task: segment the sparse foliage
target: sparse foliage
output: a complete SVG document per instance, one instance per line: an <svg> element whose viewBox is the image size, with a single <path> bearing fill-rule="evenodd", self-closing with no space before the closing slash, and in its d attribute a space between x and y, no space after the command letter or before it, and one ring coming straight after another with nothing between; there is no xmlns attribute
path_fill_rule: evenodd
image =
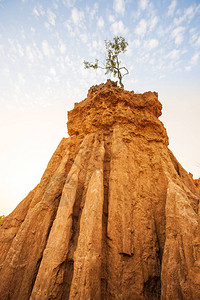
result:
<svg viewBox="0 0 200 300"><path fill-rule="evenodd" d="M122 78L129 73L126 67L122 67L120 66L121 62L119 59L119 54L121 53L125 53L127 48L128 44L125 40L125 38L120 36L117 36L113 38L113 42L109 40L109 41L105 40L105 44L107 52L107 56L105 62L100 65L98 59L95 60L95 63L91 63L86 61L84 61L85 68L87 69L91 68L96 69L98 68L106 70L105 74L112 73L114 77L118 76L120 86L124 89L124 86L122 82Z"/></svg>

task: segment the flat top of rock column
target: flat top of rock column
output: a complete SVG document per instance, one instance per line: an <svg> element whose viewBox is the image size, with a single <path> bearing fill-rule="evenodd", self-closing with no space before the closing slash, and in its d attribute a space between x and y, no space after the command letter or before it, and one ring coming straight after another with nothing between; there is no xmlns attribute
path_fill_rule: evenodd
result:
<svg viewBox="0 0 200 300"><path fill-rule="evenodd" d="M67 124L69 136L82 134L83 135L97 131L112 131L114 126L119 125L125 126L134 133L149 137L150 140L155 139L159 140L168 145L168 139L165 128L160 120L158 119L161 115L162 105L158 99L158 93L149 91L142 94L135 94L134 91L127 91L117 86L117 82L109 80L104 84L97 85L91 87L88 92L87 98L79 103L75 103L74 109L68 112L68 122Z"/></svg>

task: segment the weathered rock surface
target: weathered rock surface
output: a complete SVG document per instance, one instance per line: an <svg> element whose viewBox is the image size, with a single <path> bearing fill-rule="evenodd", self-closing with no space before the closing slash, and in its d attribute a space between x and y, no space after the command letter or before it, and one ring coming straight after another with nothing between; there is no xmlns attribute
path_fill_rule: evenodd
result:
<svg viewBox="0 0 200 300"><path fill-rule="evenodd" d="M200 195L200 178L196 179L193 178L193 174L189 172L189 175L192 179L199 192Z"/></svg>
<svg viewBox="0 0 200 300"><path fill-rule="evenodd" d="M193 180L181 166L168 148L168 139L165 128L159 118L162 107L157 98L157 93L148 92L143 94L137 94L120 89L114 82L109 82L91 88L86 99L75 106L68 116L68 130L70 138L62 140L50 161L40 183L18 206L4 221L0 229L0 299L33 299L147 299L200 299L200 269L199 194Z"/></svg>

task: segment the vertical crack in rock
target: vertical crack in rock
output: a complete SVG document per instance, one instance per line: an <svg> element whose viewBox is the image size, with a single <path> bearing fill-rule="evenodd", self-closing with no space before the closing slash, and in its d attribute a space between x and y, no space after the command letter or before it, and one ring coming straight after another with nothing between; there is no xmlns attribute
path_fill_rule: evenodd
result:
<svg viewBox="0 0 200 300"><path fill-rule="evenodd" d="M102 234L103 238L102 243L102 259L101 280L101 299L108 299L107 290L107 284L108 272L107 265L108 253L107 255L108 241L107 229L108 221L108 210L109 188L110 166L111 152L111 148L112 132L108 131L110 132L104 133L104 143L105 151L103 167L103 174L104 196L103 210L102 219Z"/></svg>

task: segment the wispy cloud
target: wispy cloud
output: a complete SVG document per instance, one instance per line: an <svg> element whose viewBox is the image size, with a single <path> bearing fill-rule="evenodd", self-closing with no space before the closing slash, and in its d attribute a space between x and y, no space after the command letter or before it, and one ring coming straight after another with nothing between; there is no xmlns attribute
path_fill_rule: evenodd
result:
<svg viewBox="0 0 200 300"><path fill-rule="evenodd" d="M77 0L62 0L62 3L67 7L73 7L75 5L76 1Z"/></svg>
<svg viewBox="0 0 200 300"><path fill-rule="evenodd" d="M9 46L10 46L8 55L9 57L13 62L23 57L24 55L24 49L20 43L16 40L12 39L8 39Z"/></svg>
<svg viewBox="0 0 200 300"><path fill-rule="evenodd" d="M181 26L178 27L173 30L171 35L174 40L175 44L178 45L179 45L183 42L184 38L184 34L185 28Z"/></svg>
<svg viewBox="0 0 200 300"><path fill-rule="evenodd" d="M59 38L58 48L61 54L64 55L66 52L66 45L61 38L60 40Z"/></svg>
<svg viewBox="0 0 200 300"><path fill-rule="evenodd" d="M81 33L79 36L81 40L83 43L87 43L88 39L88 34L86 33Z"/></svg>
<svg viewBox="0 0 200 300"><path fill-rule="evenodd" d="M174 24L176 25L180 25L182 22L187 21L189 24L191 21L199 10L200 10L200 5L193 4L195 5L192 5L185 9L183 13L179 18L175 18L174 20Z"/></svg>
<svg viewBox="0 0 200 300"><path fill-rule="evenodd" d="M180 58L181 52L179 49L173 49L173 50L169 52L166 56L166 58L172 60L176 60Z"/></svg>
<svg viewBox="0 0 200 300"><path fill-rule="evenodd" d="M176 0L172 0L171 3L168 8L168 13L167 11L168 16L173 16L177 5L177 1Z"/></svg>
<svg viewBox="0 0 200 300"><path fill-rule="evenodd" d="M111 27L111 33L112 31L114 35L123 34L121 35L126 35L128 31L129 30L125 27L123 22L121 21L114 21L116 22L112 23L110 29Z"/></svg>
<svg viewBox="0 0 200 300"><path fill-rule="evenodd" d="M31 45L26 45L26 49L25 47L26 53L26 58L28 59L29 63L32 63L37 61L38 59L41 60L43 59L43 56L41 52L38 48L35 42Z"/></svg>
<svg viewBox="0 0 200 300"><path fill-rule="evenodd" d="M90 20L93 20L98 11L99 7L98 3L96 1L91 9L91 6L87 6L86 10L89 15Z"/></svg>
<svg viewBox="0 0 200 300"><path fill-rule="evenodd" d="M145 20L146 19L142 19L137 26L135 30L135 33L138 35L143 37L145 35L147 28L147 24Z"/></svg>
<svg viewBox="0 0 200 300"><path fill-rule="evenodd" d="M192 28L192 30L191 28L189 32L190 34L190 43L193 47L198 48L200 47L200 33L199 33L197 28Z"/></svg>
<svg viewBox="0 0 200 300"><path fill-rule="evenodd" d="M190 71L192 68L193 67L197 65L199 61L200 53L198 52L196 52L191 58L189 62L189 66L188 64L185 68L186 71Z"/></svg>
<svg viewBox="0 0 200 300"><path fill-rule="evenodd" d="M149 30L152 31L154 29L158 22L158 18L159 17L155 16L151 18L149 26Z"/></svg>
<svg viewBox="0 0 200 300"><path fill-rule="evenodd" d="M34 61L34 53L32 49L28 44L26 47L26 55L29 61L32 62Z"/></svg>
<svg viewBox="0 0 200 300"><path fill-rule="evenodd" d="M108 18L109 22L111 23L115 22L115 19L113 15L109 15Z"/></svg>
<svg viewBox="0 0 200 300"><path fill-rule="evenodd" d="M102 16L98 18L97 22L97 26L100 28L104 27L104 20Z"/></svg>
<svg viewBox="0 0 200 300"><path fill-rule="evenodd" d="M45 14L45 12L42 5L38 5L38 6L33 8L33 15L37 16L35 17L44 16Z"/></svg>
<svg viewBox="0 0 200 300"><path fill-rule="evenodd" d="M196 52L192 57L190 61L191 65L193 66L197 64L199 59L199 52Z"/></svg>
<svg viewBox="0 0 200 300"><path fill-rule="evenodd" d="M48 21L50 25L55 26L56 24L56 17L55 13L50 10L49 11L48 9L47 14Z"/></svg>
<svg viewBox="0 0 200 300"><path fill-rule="evenodd" d="M54 50L49 44L47 40L43 40L42 43L42 50L45 56L49 57L54 54Z"/></svg>
<svg viewBox="0 0 200 300"><path fill-rule="evenodd" d="M148 0L139 0L139 5L140 9L145 10L147 8L148 4Z"/></svg>
<svg viewBox="0 0 200 300"><path fill-rule="evenodd" d="M116 13L123 15L124 15L125 9L125 5L124 0L114 0L113 3L113 9L114 9Z"/></svg>
<svg viewBox="0 0 200 300"><path fill-rule="evenodd" d="M78 26L82 26L81 25L84 19L84 12L80 10L78 10L78 9L74 7L72 10L71 14L71 18L73 23Z"/></svg>
<svg viewBox="0 0 200 300"><path fill-rule="evenodd" d="M149 39L151 40L146 40L144 43L144 47L150 50L151 50L155 48L159 45L159 41L156 39Z"/></svg>

